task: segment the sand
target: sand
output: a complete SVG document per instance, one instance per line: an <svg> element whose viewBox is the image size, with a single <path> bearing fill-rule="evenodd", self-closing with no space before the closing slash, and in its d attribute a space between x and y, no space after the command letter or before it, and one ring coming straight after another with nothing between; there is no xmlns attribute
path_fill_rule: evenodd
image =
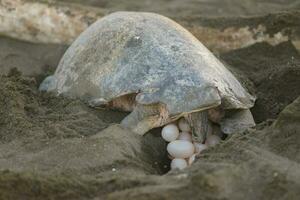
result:
<svg viewBox="0 0 300 200"><path fill-rule="evenodd" d="M233 135L217 146L204 152L192 166L182 171L168 172L169 161L166 154L166 144L160 136L160 129L153 130L142 138L117 125L128 113L106 109L92 109L82 102L39 92L37 88L44 77L53 72L67 46L36 44L0 37L0 79L0 199L298 199L300 192L300 86L300 55L294 44L290 40L273 46L266 42L252 44L246 47L216 54L252 93L258 98L252 112L258 126L244 133ZM225 21L237 25L245 23L245 18L214 18L214 26L220 26ZM282 6L278 4L267 4L266 8L273 12L284 8L297 9L297 1ZM122 4L116 4L123 9L139 9L138 5L129 2L127 7ZM104 3L108 10L112 8L119 9L113 1ZM298 21L282 21L281 27L288 27ZM283 13L270 15L268 22L277 19ZM231 14L254 14L240 8L238 12ZM196 27L198 20L184 22ZM173 6L178 8L180 3L176 0ZM87 1L93 4L97 1ZM154 9L152 4L148 9ZM194 14L192 8L189 12ZM216 9L212 4L208 5Z"/></svg>

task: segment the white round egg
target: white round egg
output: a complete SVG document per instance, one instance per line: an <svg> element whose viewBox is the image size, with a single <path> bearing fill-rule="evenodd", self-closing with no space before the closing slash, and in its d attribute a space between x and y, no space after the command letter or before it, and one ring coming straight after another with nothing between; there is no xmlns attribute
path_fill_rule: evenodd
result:
<svg viewBox="0 0 300 200"><path fill-rule="evenodd" d="M187 121L183 118L181 118L178 123L179 129L184 132L190 132L191 130L190 126Z"/></svg>
<svg viewBox="0 0 300 200"><path fill-rule="evenodd" d="M179 169L181 170L187 167L188 165L185 159L177 158L176 158L172 160L171 163L171 169Z"/></svg>
<svg viewBox="0 0 300 200"><path fill-rule="evenodd" d="M165 141L170 142L176 140L179 135L179 131L177 126L174 124L169 124L167 125L163 128L161 133L162 135L162 137Z"/></svg>
<svg viewBox="0 0 300 200"><path fill-rule="evenodd" d="M191 142L183 140L177 140L170 142L167 146L167 150L169 154L173 157L178 158L187 158L191 156L194 152L195 150L194 146Z"/></svg>
<svg viewBox="0 0 300 200"><path fill-rule="evenodd" d="M179 135L178 140L183 140L192 142L192 135L188 132L181 132Z"/></svg>
<svg viewBox="0 0 300 200"><path fill-rule="evenodd" d="M205 142L206 145L210 147L214 146L219 143L220 143L221 139L221 138L216 135L211 135L209 136L208 136Z"/></svg>
<svg viewBox="0 0 300 200"><path fill-rule="evenodd" d="M208 148L209 147L205 144L194 142L195 149L195 153L197 153L197 154Z"/></svg>

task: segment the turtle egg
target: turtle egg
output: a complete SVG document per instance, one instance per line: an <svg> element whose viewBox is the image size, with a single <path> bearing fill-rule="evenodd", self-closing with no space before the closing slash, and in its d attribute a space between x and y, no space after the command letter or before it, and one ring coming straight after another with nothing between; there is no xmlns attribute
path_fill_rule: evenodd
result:
<svg viewBox="0 0 300 200"><path fill-rule="evenodd" d="M210 147L213 146L214 146L220 142L221 140L221 138L215 135L211 135L209 136L208 136L205 142L206 145Z"/></svg>
<svg viewBox="0 0 300 200"><path fill-rule="evenodd" d="M188 166L186 160L184 159L178 158L176 158L172 160L171 163L171 169L179 169L181 170L187 167Z"/></svg>
<svg viewBox="0 0 300 200"><path fill-rule="evenodd" d="M186 132L181 132L179 135L178 140L183 140L192 142L192 137L190 133Z"/></svg>
<svg viewBox="0 0 300 200"><path fill-rule="evenodd" d="M195 142L194 145L195 149L195 153L199 153L208 148L209 147L205 144Z"/></svg>
<svg viewBox="0 0 300 200"><path fill-rule="evenodd" d="M190 132L191 130L190 126L187 121L183 118L181 118L178 123L179 129L182 131L186 132Z"/></svg>
<svg viewBox="0 0 300 200"><path fill-rule="evenodd" d="M179 131L176 125L174 124L170 124L168 125L167 125L163 128L161 133L162 135L162 137L165 141L170 142L176 140L179 134Z"/></svg>
<svg viewBox="0 0 300 200"><path fill-rule="evenodd" d="M167 146L167 150L170 155L176 158L187 158L191 156L194 152L195 149L193 144L191 142L183 140L177 140L170 142Z"/></svg>

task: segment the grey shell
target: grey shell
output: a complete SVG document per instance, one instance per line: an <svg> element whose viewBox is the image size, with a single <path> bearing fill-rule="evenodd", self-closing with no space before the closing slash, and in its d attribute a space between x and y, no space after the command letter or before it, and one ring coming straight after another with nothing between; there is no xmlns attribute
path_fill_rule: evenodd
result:
<svg viewBox="0 0 300 200"><path fill-rule="evenodd" d="M252 107L255 99L244 89L238 81L212 53L190 33L178 24L163 16L152 13L128 12L118 12L109 15L97 21L81 34L65 53L53 77L49 78L45 89L54 91L61 94L76 98L80 98L89 102L99 100L108 101L126 94L137 93L136 101L141 104L164 103L171 115L207 109L221 104L226 109L246 109ZM49 80L53 81L50 85Z"/></svg>

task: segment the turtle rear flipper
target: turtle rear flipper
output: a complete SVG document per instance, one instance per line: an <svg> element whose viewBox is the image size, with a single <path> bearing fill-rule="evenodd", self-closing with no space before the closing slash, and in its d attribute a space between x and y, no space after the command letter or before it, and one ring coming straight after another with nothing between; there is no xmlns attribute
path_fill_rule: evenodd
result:
<svg viewBox="0 0 300 200"><path fill-rule="evenodd" d="M154 104L146 105L138 104L131 113L122 120L121 125L132 130L134 132L140 135L143 135L150 130L157 127L160 127L170 121L169 115L163 104L157 103L158 104Z"/></svg>
<svg viewBox="0 0 300 200"><path fill-rule="evenodd" d="M195 141L199 143L203 143L209 134L212 134L212 125L208 118L208 114L207 110L206 110L198 112L190 113L189 113L186 118L190 125L192 130L193 141Z"/></svg>
<svg viewBox="0 0 300 200"><path fill-rule="evenodd" d="M249 109L240 109L236 110L226 111L226 113L225 117L221 120L220 124L222 132L226 134L239 133L240 133L244 132L247 128L252 127L253 127L256 125L254 121L253 117Z"/></svg>

